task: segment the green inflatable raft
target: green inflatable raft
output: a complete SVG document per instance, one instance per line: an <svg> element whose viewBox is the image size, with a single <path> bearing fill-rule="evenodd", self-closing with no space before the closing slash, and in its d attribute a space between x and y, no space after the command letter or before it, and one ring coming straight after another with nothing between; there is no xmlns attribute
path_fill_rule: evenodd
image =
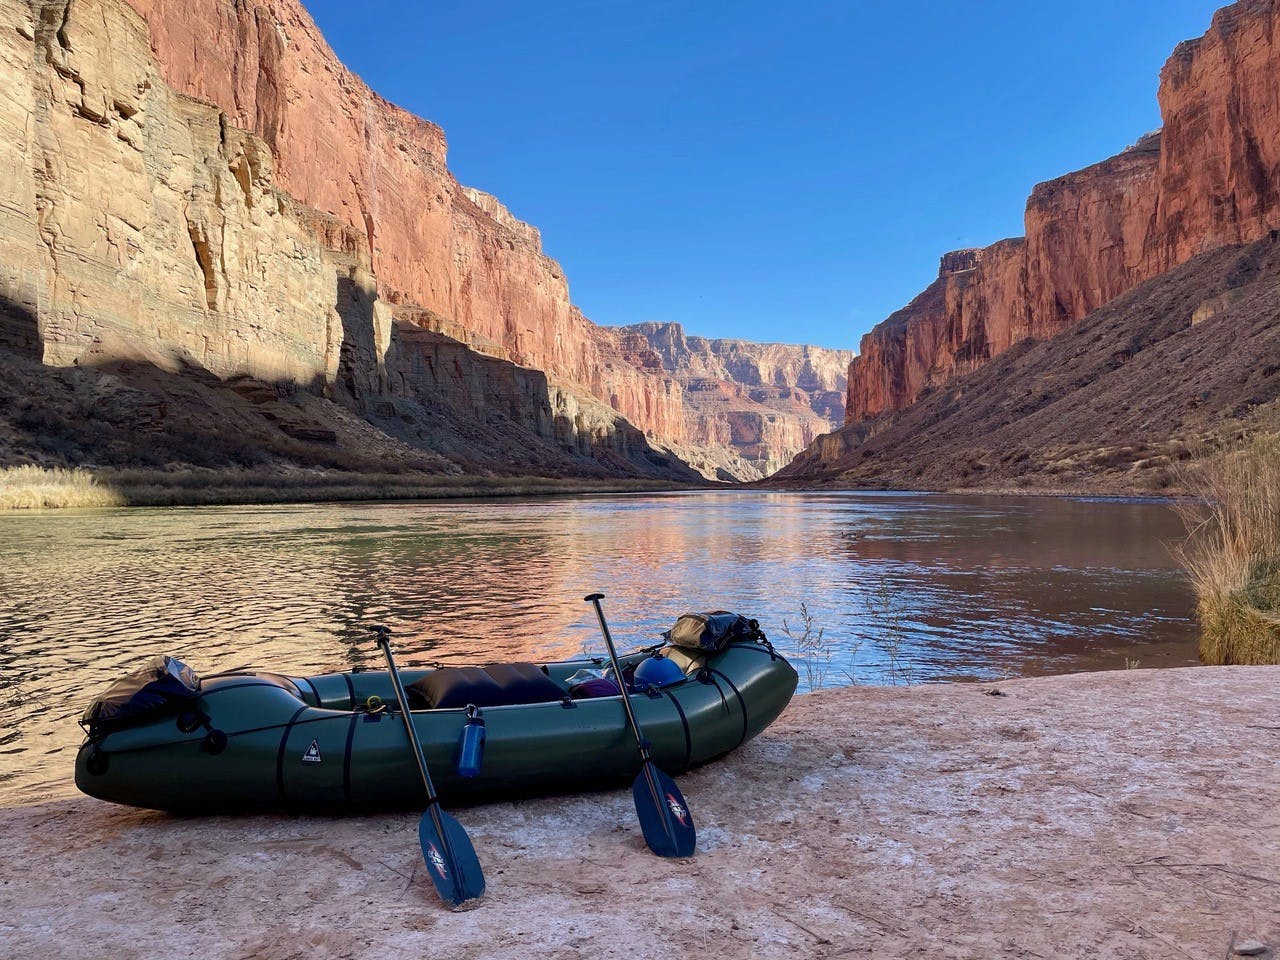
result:
<svg viewBox="0 0 1280 960"><path fill-rule="evenodd" d="M169 811L222 812L280 809L355 810L422 805L424 792L387 672L362 671L298 678L253 669L197 678L191 670L166 657L140 682L122 681L91 704L83 722L90 733L77 754L75 780L80 791L105 801ZM580 679L605 665L597 658L561 662L400 670L410 696L411 715L438 792L445 801L464 801L524 794L563 792L624 782L634 777L641 764L620 695L591 696L600 686ZM762 635L708 654L675 647L642 649L622 659L624 675L646 673L641 663L656 654L676 663L681 673L659 686L636 682L630 700L659 767L673 774L722 756L761 732L782 713L797 687L797 673ZM474 776L459 773L460 747L468 723L484 722L484 749Z"/></svg>

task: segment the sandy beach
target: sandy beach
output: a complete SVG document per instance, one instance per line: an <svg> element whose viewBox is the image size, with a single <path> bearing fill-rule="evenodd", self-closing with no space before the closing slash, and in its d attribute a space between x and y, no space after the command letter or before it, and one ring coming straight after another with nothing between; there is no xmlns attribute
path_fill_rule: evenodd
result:
<svg viewBox="0 0 1280 960"><path fill-rule="evenodd" d="M445 957L1027 957L1224 958L1251 942L1280 946L1280 667L1118 671L986 684L834 688L797 698L775 727L727 759L678 777L699 828L699 854L687 861L663 861L644 850L628 791L489 804L454 811L474 840L489 883L486 898L472 911L448 913L423 874L413 813L344 818L274 816L188 819L118 808L79 797L0 810L0 950L5 956L266 958Z"/></svg>

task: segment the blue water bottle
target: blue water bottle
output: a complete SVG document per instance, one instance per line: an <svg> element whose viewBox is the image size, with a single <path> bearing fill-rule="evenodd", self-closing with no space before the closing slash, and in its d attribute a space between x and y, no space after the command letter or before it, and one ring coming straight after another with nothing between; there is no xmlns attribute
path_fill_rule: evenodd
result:
<svg viewBox="0 0 1280 960"><path fill-rule="evenodd" d="M466 721L461 731L457 771L461 777L470 778L477 776L481 767L486 736L485 723L478 708L470 703L467 708Z"/></svg>

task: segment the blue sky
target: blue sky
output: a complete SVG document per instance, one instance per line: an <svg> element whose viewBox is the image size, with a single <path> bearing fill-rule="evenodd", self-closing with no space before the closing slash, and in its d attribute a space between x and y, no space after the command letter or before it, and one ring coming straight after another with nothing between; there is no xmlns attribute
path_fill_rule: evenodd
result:
<svg viewBox="0 0 1280 960"><path fill-rule="evenodd" d="M703 0L489 2L304 0L340 57L383 96L442 125L450 142L450 167L463 183L492 193L542 231L545 250L564 265L574 301L598 324L677 320L693 333L853 348L862 334L930 283L942 252L1021 234L1024 202L1033 184L1108 157L1160 124L1156 96L1158 71L1178 41L1203 34L1218 3L1199 0L1081 0L1069 5L1020 2L710 2Z"/></svg>

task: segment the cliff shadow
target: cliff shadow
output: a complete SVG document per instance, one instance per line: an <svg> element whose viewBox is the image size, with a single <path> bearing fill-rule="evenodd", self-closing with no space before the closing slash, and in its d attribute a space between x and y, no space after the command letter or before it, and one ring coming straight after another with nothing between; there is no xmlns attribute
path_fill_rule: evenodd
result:
<svg viewBox="0 0 1280 960"><path fill-rule="evenodd" d="M380 371L376 338L374 306L378 299L376 289L371 282L361 282L354 275L338 273L336 277L336 309L341 323L342 341L339 350L337 384L363 409L367 398L382 391L383 386Z"/></svg>
<svg viewBox="0 0 1280 960"><path fill-rule="evenodd" d="M445 467L437 458L417 457L410 451L365 450L345 424L334 404L289 380L267 382L247 377L223 379L188 358L161 365L148 359L103 359L70 366L49 366L6 345L0 348L0 465L26 463L68 467L86 466L170 471L182 468L238 470L288 462L306 468L383 473L417 469L439 472Z"/></svg>
<svg viewBox="0 0 1280 960"><path fill-rule="evenodd" d="M306 383L214 374L190 356L135 358L85 356L72 366L45 365L36 314L22 304L0 299L0 465L30 463L52 466L175 471L188 468L234 470L284 464L363 473L398 474L406 471L595 478L697 479L682 462L652 449L635 426L549 384L543 372L477 353L463 343L411 324L376 317L391 324L388 354L380 361L375 316L376 291L355 277L338 276L338 303L343 339L338 348L337 382L331 386L322 375Z"/></svg>
<svg viewBox="0 0 1280 960"><path fill-rule="evenodd" d="M458 340L403 318L392 321L389 346L384 357L385 394L371 407L390 432L406 432L446 455L502 472L543 471L556 475L609 476L639 476L695 482L703 479L679 459L655 450L638 429L603 405L577 397L551 384L544 372L480 353Z"/></svg>
<svg viewBox="0 0 1280 960"><path fill-rule="evenodd" d="M6 348L24 357L39 360L42 355L38 316L31 306L0 295L0 347Z"/></svg>

